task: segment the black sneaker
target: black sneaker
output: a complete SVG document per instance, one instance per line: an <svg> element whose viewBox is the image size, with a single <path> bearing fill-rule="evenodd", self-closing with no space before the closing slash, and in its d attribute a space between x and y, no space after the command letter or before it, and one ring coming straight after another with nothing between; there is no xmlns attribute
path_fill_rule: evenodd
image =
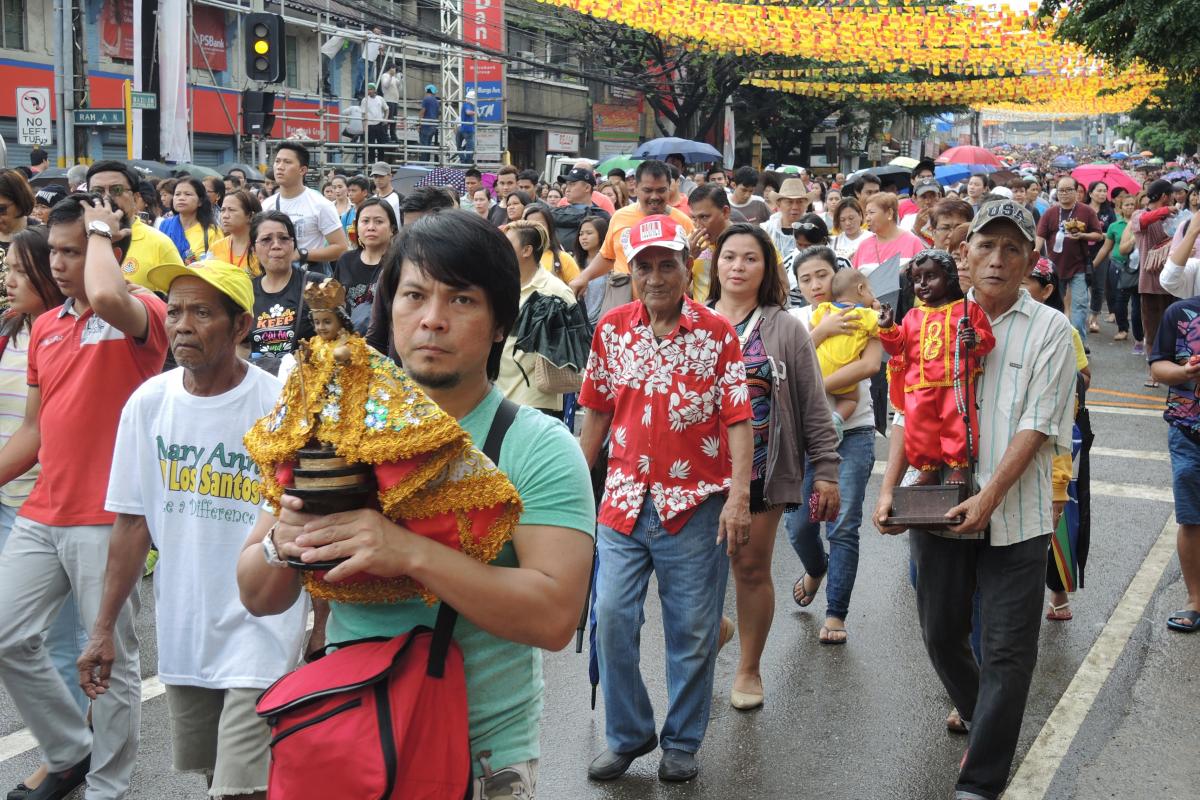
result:
<svg viewBox="0 0 1200 800"><path fill-rule="evenodd" d="M83 784L90 769L90 754L81 761L65 771L50 773L36 789L31 790L24 796L24 800L61 800Z"/></svg>

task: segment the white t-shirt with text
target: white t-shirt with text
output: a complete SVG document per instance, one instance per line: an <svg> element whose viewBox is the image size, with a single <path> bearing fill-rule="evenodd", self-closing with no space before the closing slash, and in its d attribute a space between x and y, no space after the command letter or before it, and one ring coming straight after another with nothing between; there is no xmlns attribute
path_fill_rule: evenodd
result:
<svg viewBox="0 0 1200 800"><path fill-rule="evenodd" d="M243 446L243 436L259 418L270 413L281 390L279 379L251 365L240 385L213 398L196 396L184 389L182 367L151 378L132 395L121 413L105 507L110 512L143 516L161 556L154 577L159 676L163 683L217 689L266 687L297 664L305 631L308 605L303 595L285 614L254 618L241 603L235 566L263 503L260 474Z"/></svg>
<svg viewBox="0 0 1200 800"><path fill-rule="evenodd" d="M277 193L263 201L263 210L277 210L289 215L296 230L296 248L308 250L318 249L326 246L326 236L342 228L340 217L333 203L316 190L306 187L302 193L293 198L288 199Z"/></svg>

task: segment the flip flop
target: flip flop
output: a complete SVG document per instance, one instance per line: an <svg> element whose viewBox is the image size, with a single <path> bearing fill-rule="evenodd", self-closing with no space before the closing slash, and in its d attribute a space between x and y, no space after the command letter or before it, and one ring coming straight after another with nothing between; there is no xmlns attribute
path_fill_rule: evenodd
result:
<svg viewBox="0 0 1200 800"><path fill-rule="evenodd" d="M823 645L844 645L848 639L848 632L845 628L839 629L829 628L823 625L819 632L819 643ZM843 638L837 639L829 638L832 633L840 633L845 634Z"/></svg>
<svg viewBox="0 0 1200 800"><path fill-rule="evenodd" d="M1143 386L1146 388L1159 388L1160 384L1156 381L1149 379L1144 382Z"/></svg>
<svg viewBox="0 0 1200 800"><path fill-rule="evenodd" d="M1059 605L1055 605L1051 603L1049 606L1049 610L1046 615L1046 619L1050 621L1068 621L1073 619L1073 614L1070 608L1070 602Z"/></svg>
<svg viewBox="0 0 1200 800"><path fill-rule="evenodd" d="M1188 609L1184 609L1172 613L1168 618L1166 624L1169 629L1186 633L1191 633L1200 629L1200 611ZM1176 620L1186 620L1187 622L1181 622Z"/></svg>
<svg viewBox="0 0 1200 800"><path fill-rule="evenodd" d="M800 579L793 585L793 598L795 603L802 608L808 608L816 598L816 593L819 589L824 576L817 578L818 584L812 593L807 592L804 586L805 579L809 577L808 573L804 573Z"/></svg>

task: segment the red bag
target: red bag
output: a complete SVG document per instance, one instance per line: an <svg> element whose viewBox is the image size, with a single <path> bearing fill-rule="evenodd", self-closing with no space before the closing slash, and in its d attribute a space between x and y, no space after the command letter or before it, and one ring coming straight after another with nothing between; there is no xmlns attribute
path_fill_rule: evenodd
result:
<svg viewBox="0 0 1200 800"><path fill-rule="evenodd" d="M327 800L331 798L429 800L462 800L470 797L472 774L469 743L466 686L462 652L451 637L458 613L443 603L433 631L423 626L391 639L371 639L340 645L335 651L279 679L258 698L257 713L268 720L272 730L268 800Z"/></svg>

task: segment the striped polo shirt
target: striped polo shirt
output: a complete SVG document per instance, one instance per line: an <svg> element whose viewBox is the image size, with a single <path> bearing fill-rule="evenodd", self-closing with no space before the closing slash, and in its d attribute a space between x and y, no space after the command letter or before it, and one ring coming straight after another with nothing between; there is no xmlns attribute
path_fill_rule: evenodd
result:
<svg viewBox="0 0 1200 800"><path fill-rule="evenodd" d="M1023 287L1013 306L995 318L989 318L997 346L983 360L983 372L975 388L980 430L976 476L980 486L987 485L1013 439L1020 431L1031 430L1047 434L1047 439L991 517L989 543L994 546L1012 545L1053 532L1051 472L1053 455L1071 452L1077 371L1070 324L1064 313L1036 302Z"/></svg>

